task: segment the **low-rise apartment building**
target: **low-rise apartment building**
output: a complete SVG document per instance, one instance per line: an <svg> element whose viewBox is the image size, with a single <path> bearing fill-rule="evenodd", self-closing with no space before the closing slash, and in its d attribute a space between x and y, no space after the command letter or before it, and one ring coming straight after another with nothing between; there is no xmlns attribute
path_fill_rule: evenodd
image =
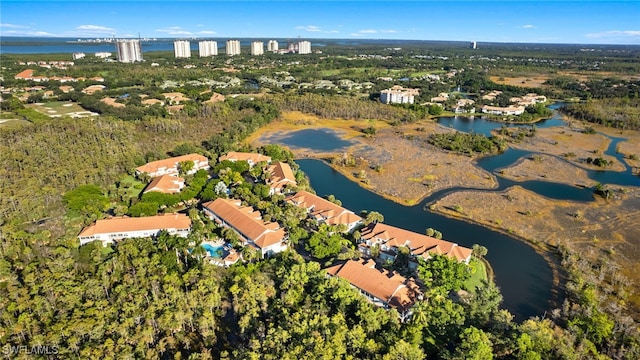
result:
<svg viewBox="0 0 640 360"><path fill-rule="evenodd" d="M198 154L188 154L186 155L150 162L142 166L136 168L136 174L146 173L152 178L163 175L169 175L178 176L180 163L187 161L193 161L193 168L186 173L188 174L192 174L202 169L209 169L209 161L205 156Z"/></svg>
<svg viewBox="0 0 640 360"><path fill-rule="evenodd" d="M166 214L146 217L117 217L99 220L88 226L83 229L78 236L81 245L94 241L101 241L104 246L123 239L133 238L156 237L162 230L166 231L170 234L185 237L189 234L191 227L191 220L187 215L181 214Z"/></svg>
<svg viewBox="0 0 640 360"><path fill-rule="evenodd" d="M346 232L351 232L363 223L363 219L351 211L318 196L306 191L300 191L295 194L287 198L286 201L297 206L302 207L308 212L310 218L314 219L319 223L325 223L329 225L337 225L344 224L347 228Z"/></svg>
<svg viewBox="0 0 640 360"><path fill-rule="evenodd" d="M407 247L412 258L409 263L409 268L416 270L418 263L417 258L421 257L426 260L435 255L445 255L459 262L469 263L472 254L472 250L454 243L385 224L379 223L374 223L361 230L361 237L359 249L364 255L371 256L375 253L371 250L376 246L379 251L379 256L382 261L390 260L394 260L398 253L400 247Z"/></svg>
<svg viewBox="0 0 640 360"><path fill-rule="evenodd" d="M376 264L374 260L371 259L367 260L349 260L344 263L330 267L325 270L329 275L341 278L347 281L371 302L376 305L387 309L392 308L396 309L400 313L401 320L405 320L410 316L411 308L423 295L419 287L412 279L408 279L397 273L376 268Z"/></svg>
<svg viewBox="0 0 640 360"><path fill-rule="evenodd" d="M251 206L242 206L241 200L225 199L220 198L203 204L203 211L207 216L221 225L232 229L238 234L245 245L253 246L260 250L262 257L281 252L287 249L285 230L276 222L264 222L259 211L255 211Z"/></svg>

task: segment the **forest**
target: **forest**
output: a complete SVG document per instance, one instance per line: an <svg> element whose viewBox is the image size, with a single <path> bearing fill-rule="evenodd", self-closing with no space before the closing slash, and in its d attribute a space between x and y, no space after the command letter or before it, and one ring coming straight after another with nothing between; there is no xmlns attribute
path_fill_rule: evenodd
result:
<svg viewBox="0 0 640 360"><path fill-rule="evenodd" d="M567 270L564 302L541 317L517 320L501 306L500 290L490 280L469 291L468 299L456 300L448 294L463 287L458 281L465 273L444 257L421 263L416 276L425 284L425 298L417 303L409 321L401 322L395 311L376 307L345 281L326 276L324 265L355 257L353 237L333 235L334 229L319 229L314 238L302 213L283 204L283 197L266 193L264 187L246 180L263 176L239 165L217 163L218 156L232 150L255 150L291 163L301 188L309 187L304 175L298 171L291 153L278 147L251 149L241 141L284 111L294 110L329 118L387 120L391 125L428 119L425 111L407 106L384 106L359 91L333 93L267 88L256 98L241 96L210 104L193 95L204 90L251 93L249 88L218 89L200 84L165 89L189 93L193 99L182 112L172 113L145 108L132 101L135 116L95 107L102 115L92 119L48 118L24 111L24 103L3 93L3 115L20 116L29 123L0 127L0 346L6 355L15 347L48 346L54 358L83 358L293 359L343 358L406 359L639 359L640 339L636 322L627 312L623 301L604 302L625 288L614 280L605 295L598 280L609 276L580 255L559 248L558 256ZM490 74L514 67L514 61L477 62L469 56L492 56L490 51L472 54L468 49L410 48L403 55L377 48L348 49L337 46L322 54L300 59L300 65L261 66L275 60L267 56L254 64L245 57L233 58L230 65L247 68L236 75L244 80L285 69L302 81L325 78L321 71L337 69L336 79L349 71L379 89L388 87L377 75L441 71L446 67L468 68L445 86L417 78L410 81L426 98L457 82L469 91L510 89L489 81L484 71L469 71L483 65ZM190 249L206 236L234 237L201 215L197 202L223 196L215 187L222 181L237 198L259 210L265 218L281 223L290 232L291 250L263 261L246 253L248 261L225 269L208 263ZM155 239L129 239L106 249L96 242L79 247L77 236L83 226L110 215L142 215L181 210L193 220L193 236L187 240L163 234ZM210 77L220 79L228 73L213 69L226 63L221 59L196 69L152 70L139 64L98 64L89 59L67 73L73 76L104 76L111 95L130 93L158 94L165 80L184 82ZM211 159L213 180L200 173L187 178L189 193L180 199L142 195L133 170L148 161L195 152ZM464 152L496 151L503 146L485 138L457 135L433 137L434 144ZM637 110L638 96L631 94L626 98L596 96L568 111L596 114L605 106ZM501 55L517 59L517 68L552 72L553 66L531 62L529 50L508 49ZM541 56L561 61L576 59L563 67L578 70L597 60L591 55L578 56L557 50ZM10 62L3 71L5 87L35 85L11 77L24 68ZM638 64L612 60L607 70L625 75ZM569 85L553 85L540 93L573 96L576 90ZM88 106L98 98L80 95L80 83L77 93L62 95ZM354 58L363 51L390 55L389 59ZM150 56L151 61L179 62L164 53ZM352 71L355 66L377 69L374 74ZM22 351L15 358L33 358ZM441 60L459 52L460 58ZM532 89L511 89L523 94ZM624 125L633 129L635 120ZM586 100L588 91L578 92Z"/></svg>

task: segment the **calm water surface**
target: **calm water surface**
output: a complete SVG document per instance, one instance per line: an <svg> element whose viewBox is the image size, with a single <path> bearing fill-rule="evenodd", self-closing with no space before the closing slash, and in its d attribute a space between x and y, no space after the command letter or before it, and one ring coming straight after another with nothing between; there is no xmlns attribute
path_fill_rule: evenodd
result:
<svg viewBox="0 0 640 360"><path fill-rule="evenodd" d="M322 161L306 159L297 161L308 176L314 189L322 196L333 194L348 208L356 212L363 210L377 210L385 216L385 223L422 233L429 227L442 231L445 239L469 247L476 243L489 248L487 257L494 270L496 283L501 289L504 299L503 306L514 314L519 321L535 316L542 316L552 301L558 301L560 296L552 291L552 272L548 263L528 245L517 239L474 224L445 217L425 210L425 204L441 197L450 192L465 189L459 188L441 190L433 194L419 205L408 207L397 204L363 188L349 180ZM593 201L592 189L544 181L516 182L497 176L498 187L492 191L498 191L517 185L546 197L557 199L579 201ZM347 146L335 134L319 133L305 130L291 133L280 139L280 143L289 146L310 148L322 151L330 151ZM588 176L593 180L604 184L640 186L640 177L633 175L631 168L624 163L622 155L616 153L616 146L623 139L610 137L612 142L605 154L615 157L627 167L623 172L588 170ZM440 124L453 127L461 131L490 134L491 130L499 128L504 124L487 121L481 117L474 118L454 117L439 119ZM477 162L478 166L495 175L498 169L509 166L523 157L529 157L537 153L523 150L509 149L503 153L481 159ZM564 125L560 114L555 113L553 117L535 125L540 128ZM556 110L562 104L553 104L550 108Z"/></svg>

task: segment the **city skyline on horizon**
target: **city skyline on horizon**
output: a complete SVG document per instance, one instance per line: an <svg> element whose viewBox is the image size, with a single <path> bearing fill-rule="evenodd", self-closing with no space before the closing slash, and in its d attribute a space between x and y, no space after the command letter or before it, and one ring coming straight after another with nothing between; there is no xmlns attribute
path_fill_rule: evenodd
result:
<svg viewBox="0 0 640 360"><path fill-rule="evenodd" d="M276 1L192 1L176 3L165 1L113 1L82 2L70 0L36 2L21 0L3 0L0 18L0 36L95 38L168 38L172 39L241 38L366 39L499 42L506 43L607 44L640 45L640 1L599 1L595 2L551 1L532 2L528 1L454 1L450 2L424 1L365 2L361 1Z"/></svg>

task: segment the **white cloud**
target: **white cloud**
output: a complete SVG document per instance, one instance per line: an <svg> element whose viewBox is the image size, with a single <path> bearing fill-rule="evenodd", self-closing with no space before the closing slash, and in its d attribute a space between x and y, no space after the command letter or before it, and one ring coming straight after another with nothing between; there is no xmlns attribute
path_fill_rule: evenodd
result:
<svg viewBox="0 0 640 360"><path fill-rule="evenodd" d="M397 30L389 29L380 30L376 29L364 29L351 34L351 36L363 36L369 34L388 33L395 33L399 32Z"/></svg>
<svg viewBox="0 0 640 360"><path fill-rule="evenodd" d="M21 29L28 28L27 26L12 24L4 23L0 23L0 27L9 28L17 29Z"/></svg>
<svg viewBox="0 0 640 360"><path fill-rule="evenodd" d="M625 31L617 30L610 30L612 31L607 31L596 33L589 33L585 35L588 38L594 39L615 38L639 38L640 41L640 30L623 30Z"/></svg>
<svg viewBox="0 0 640 360"><path fill-rule="evenodd" d="M530 24L525 24L527 25L517 26L518 28L529 29L535 28L535 26Z"/></svg>
<svg viewBox="0 0 640 360"><path fill-rule="evenodd" d="M325 30L318 26L314 25L307 25L305 26L296 26L295 30L302 30L307 32L326 33L326 34L339 33L339 31L337 30Z"/></svg>
<svg viewBox="0 0 640 360"><path fill-rule="evenodd" d="M75 28L79 31L92 32L113 32L116 30L115 29L107 27L95 25L81 25Z"/></svg>
<svg viewBox="0 0 640 360"><path fill-rule="evenodd" d="M193 35L193 33L189 31L185 30L184 31L181 27L175 26L171 27L170 27L162 29L156 29L155 31L162 33L165 33L169 35Z"/></svg>
<svg viewBox="0 0 640 360"><path fill-rule="evenodd" d="M200 30L199 34L207 35L211 35L218 34L215 31L205 30L201 31Z"/></svg>
<svg viewBox="0 0 640 360"><path fill-rule="evenodd" d="M43 37L56 36L58 35L42 31L33 31L13 30L9 30L7 31L3 31L3 34L13 36L24 36Z"/></svg>
<svg viewBox="0 0 640 360"><path fill-rule="evenodd" d="M313 25L307 25L305 26L297 26L296 29L299 30L303 30L309 32L322 32L322 29L321 31L320 27Z"/></svg>

